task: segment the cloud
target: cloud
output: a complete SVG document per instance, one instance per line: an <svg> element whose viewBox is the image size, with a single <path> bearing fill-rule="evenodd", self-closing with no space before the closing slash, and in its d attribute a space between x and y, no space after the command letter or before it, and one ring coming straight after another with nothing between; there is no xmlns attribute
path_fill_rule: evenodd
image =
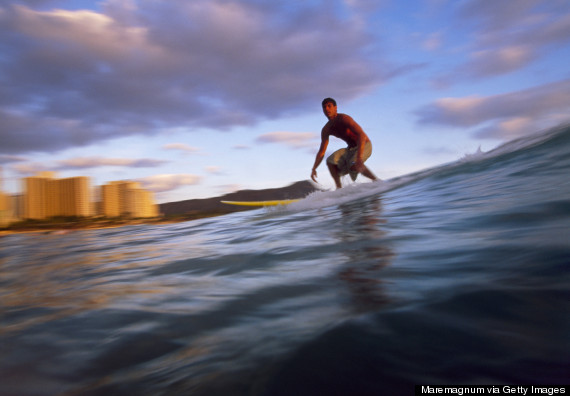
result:
<svg viewBox="0 0 570 396"><path fill-rule="evenodd" d="M16 162L20 162L27 161L27 159L23 157L19 156L11 155L0 155L0 164L4 164Z"/></svg>
<svg viewBox="0 0 570 396"><path fill-rule="evenodd" d="M157 167L168 162L163 160L149 159L139 159L117 158L89 157L79 157L66 160L57 161L57 169L78 169L93 168L107 166L132 167L132 168L151 167Z"/></svg>
<svg viewBox="0 0 570 396"><path fill-rule="evenodd" d="M570 43L570 6L567 1L549 0L520 0L515 2L503 1L472 0L463 2L458 8L457 21L462 25L453 30L469 28L468 36L470 40L467 44L468 52L467 61L459 65L436 79L436 85L447 85L468 79L479 79L507 74L526 67L546 54Z"/></svg>
<svg viewBox="0 0 570 396"><path fill-rule="evenodd" d="M508 73L524 67L532 61L538 58L538 55L532 47L524 45L515 45L489 50L483 50L472 53L470 57L471 59L470 63L465 69L466 74L472 77L485 77Z"/></svg>
<svg viewBox="0 0 570 396"><path fill-rule="evenodd" d="M72 169L84 169L111 166L120 167L143 168L148 168L157 167L168 162L163 160L149 159L108 158L100 157L79 157L57 161L51 164L32 162L12 165L11 168L21 174L31 174L43 171L58 171Z"/></svg>
<svg viewBox="0 0 570 396"><path fill-rule="evenodd" d="M44 171L53 171L52 168L43 163L33 162L28 162L26 163L16 164L9 166L12 170L20 174L29 174L29 175Z"/></svg>
<svg viewBox="0 0 570 396"><path fill-rule="evenodd" d="M159 175L154 175L137 180L142 184L144 188L156 192L164 192L174 190L180 187L200 184L202 180L200 176L189 174L163 174Z"/></svg>
<svg viewBox="0 0 570 396"><path fill-rule="evenodd" d="M167 144L163 146L164 149L171 150L179 150L188 153L196 153L200 151L200 149L195 147L190 146L184 143L170 143L172 144Z"/></svg>
<svg viewBox="0 0 570 396"><path fill-rule="evenodd" d="M531 132L536 132L538 127L532 119L525 117L515 117L509 119L497 121L490 126L479 129L474 135L480 138L495 138L512 139Z"/></svg>
<svg viewBox="0 0 570 396"><path fill-rule="evenodd" d="M309 132L272 132L260 135L256 140L256 142L261 143L273 143L282 144L290 147L295 149L304 148L315 145L315 140L317 139L317 135L313 133Z"/></svg>
<svg viewBox="0 0 570 396"><path fill-rule="evenodd" d="M12 154L17 153L57 151L61 149L88 144L100 139L113 137L113 133L104 126L90 126L79 119L69 119L57 118L49 116L41 117L21 111L7 110L0 109L0 136L2 136L2 145L0 145L0 153ZM11 101L2 97L4 91L0 91L0 107L4 101ZM1 70L0 72L0 84L3 84Z"/></svg>
<svg viewBox="0 0 570 396"><path fill-rule="evenodd" d="M423 41L422 46L422 48L427 51L434 51L438 49L442 46L442 41L443 41L441 32L434 32L436 33L432 33Z"/></svg>
<svg viewBox="0 0 570 396"><path fill-rule="evenodd" d="M222 169L221 167L217 166L207 166L205 169L205 171L211 174L218 175L223 174Z"/></svg>
<svg viewBox="0 0 570 396"><path fill-rule="evenodd" d="M293 7L281 2L265 3L246 1L227 2L222 0L173 0L166 2L109 0L101 4L101 11L34 10L32 1L0 5L0 85L0 131L3 141L0 153L51 152L124 136L158 134L161 130L174 127L226 129L241 125L253 125L263 120L304 111L328 94L349 100L369 92L379 84L397 74L394 70L381 70L369 56L372 40L362 23L351 23L350 16L338 16L333 9L306 4Z"/></svg>
<svg viewBox="0 0 570 396"><path fill-rule="evenodd" d="M354 11L361 12L371 12L375 11L387 1L385 0L343 0L348 7Z"/></svg>
<svg viewBox="0 0 570 396"><path fill-rule="evenodd" d="M419 124L430 125L440 125L454 127L480 127L475 136L485 138L498 138L503 139L521 135L568 120L568 110L570 106L570 79L568 79L524 90L497 95L487 96L475 96L459 98L442 98L415 111Z"/></svg>
<svg viewBox="0 0 570 396"><path fill-rule="evenodd" d="M465 20L476 23L481 30L493 32L509 29L518 25L527 18L527 16L534 8L542 3L555 3L550 0L518 0L516 4L509 4L509 2L491 2L484 0L469 0L464 2L457 13Z"/></svg>

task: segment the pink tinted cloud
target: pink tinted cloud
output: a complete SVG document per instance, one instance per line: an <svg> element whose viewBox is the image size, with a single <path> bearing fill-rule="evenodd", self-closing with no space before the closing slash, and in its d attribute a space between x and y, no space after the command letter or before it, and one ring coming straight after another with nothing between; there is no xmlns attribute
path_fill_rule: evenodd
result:
<svg viewBox="0 0 570 396"><path fill-rule="evenodd" d="M282 144L295 149L304 148L314 145L316 140L318 136L314 133L310 132L292 132L283 131L279 132L271 132L260 135L256 140L257 142L262 143L271 143Z"/></svg>
<svg viewBox="0 0 570 396"><path fill-rule="evenodd" d="M567 121L570 117L567 112L570 107L570 79L522 90L503 94L487 96L476 96L452 98L442 98L420 108L415 113L418 117L418 123L426 125L440 125L452 127L481 127L474 134L479 137L492 138L507 138L531 132L535 128L555 125Z"/></svg>
<svg viewBox="0 0 570 396"><path fill-rule="evenodd" d="M155 192L165 192L174 190L184 186L188 186L197 185L201 183L202 178L199 176L191 174L160 174L138 179L138 180L143 186L145 188Z"/></svg>

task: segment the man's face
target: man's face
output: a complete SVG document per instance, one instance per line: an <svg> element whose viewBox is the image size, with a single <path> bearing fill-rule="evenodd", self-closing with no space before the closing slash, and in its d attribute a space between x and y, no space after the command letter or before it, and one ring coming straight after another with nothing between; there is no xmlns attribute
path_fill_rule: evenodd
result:
<svg viewBox="0 0 570 396"><path fill-rule="evenodd" d="M332 102L328 102L323 105L323 112L328 119L329 117L329 119L337 115L337 106L335 106Z"/></svg>

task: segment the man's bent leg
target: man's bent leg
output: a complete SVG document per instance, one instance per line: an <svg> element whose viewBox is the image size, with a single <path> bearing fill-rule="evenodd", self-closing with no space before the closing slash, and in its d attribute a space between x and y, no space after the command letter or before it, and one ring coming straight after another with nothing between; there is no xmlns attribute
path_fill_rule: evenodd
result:
<svg viewBox="0 0 570 396"><path fill-rule="evenodd" d="M335 164L332 164L327 162L327 165L329 169L331 175L336 185L337 189L342 187L340 179L340 176L338 168Z"/></svg>
<svg viewBox="0 0 570 396"><path fill-rule="evenodd" d="M378 180L378 178L374 175L370 169L365 166L367 165L363 165L363 169L360 173L364 176L372 180ZM354 166L349 169L353 172L355 172Z"/></svg>
<svg viewBox="0 0 570 396"><path fill-rule="evenodd" d="M376 180L378 179L364 164L363 171L362 170L361 174L368 178L372 180Z"/></svg>

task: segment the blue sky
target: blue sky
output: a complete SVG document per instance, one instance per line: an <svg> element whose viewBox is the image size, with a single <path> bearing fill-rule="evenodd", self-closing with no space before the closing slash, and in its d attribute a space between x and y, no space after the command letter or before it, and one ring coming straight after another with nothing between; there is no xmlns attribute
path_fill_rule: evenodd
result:
<svg viewBox="0 0 570 396"><path fill-rule="evenodd" d="M484 152L508 141L570 120L570 3L566 0L435 0L413 1L380 0L274 1L250 0L110 0L102 1L20 0L0 4L0 162L4 178L3 189L15 194L21 190L19 179L43 170L57 171L60 177L91 176L93 186L116 180L138 180L162 202L215 196L236 190L280 187L309 178L325 118L319 105L329 95L337 100L339 112L351 115L372 139L374 150L367 164L382 180L458 159L481 148ZM318 180L325 189L334 185L324 163L318 170ZM344 145L339 141L331 141L328 153Z"/></svg>

